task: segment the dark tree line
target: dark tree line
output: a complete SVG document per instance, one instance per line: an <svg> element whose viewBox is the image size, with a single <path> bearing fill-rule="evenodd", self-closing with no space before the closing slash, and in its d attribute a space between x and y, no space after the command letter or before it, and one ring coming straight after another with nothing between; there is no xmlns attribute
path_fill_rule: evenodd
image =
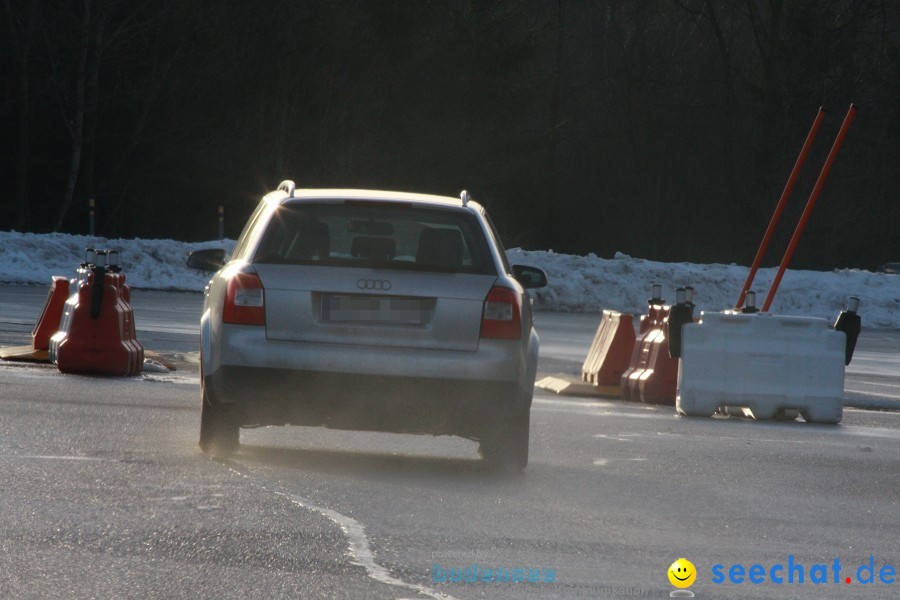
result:
<svg viewBox="0 0 900 600"><path fill-rule="evenodd" d="M793 264L809 268L871 267L900 255L900 6L888 0L519 0L378 0L272 0L262 3L161 0L2 0L0 116L0 230L86 232L88 198L96 198L99 235L209 239L216 234L216 206L225 205L228 235L235 236L260 195L288 177L304 187L369 187L455 194L465 187L491 209L508 245L610 256L616 251L653 259L749 263L819 105L829 113L766 262L777 262L850 102L860 108Z"/></svg>

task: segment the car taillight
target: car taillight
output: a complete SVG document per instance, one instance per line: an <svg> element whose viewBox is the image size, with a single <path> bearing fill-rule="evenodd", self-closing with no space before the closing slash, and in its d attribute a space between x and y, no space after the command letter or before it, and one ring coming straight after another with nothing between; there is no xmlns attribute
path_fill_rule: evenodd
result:
<svg viewBox="0 0 900 600"><path fill-rule="evenodd" d="M263 286L261 281L256 273L237 273L228 280L223 316L223 322L233 324L256 325L265 325L265 295Z"/></svg>
<svg viewBox="0 0 900 600"><path fill-rule="evenodd" d="M504 339L521 339L521 296L515 291L506 287L494 286L488 294L484 302L481 334L481 338Z"/></svg>

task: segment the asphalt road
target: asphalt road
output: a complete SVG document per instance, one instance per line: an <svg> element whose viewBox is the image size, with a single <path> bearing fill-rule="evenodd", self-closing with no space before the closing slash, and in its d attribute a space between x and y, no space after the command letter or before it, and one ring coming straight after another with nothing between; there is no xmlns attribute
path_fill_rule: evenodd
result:
<svg viewBox="0 0 900 600"><path fill-rule="evenodd" d="M230 461L208 459L198 450L197 319L200 295L135 291L134 300L141 342L177 360L179 371L121 379L63 375L51 366L0 365L0 598L603 598L669 597L668 566L683 555L699 572L690 590L699 598L897 598L900 582L884 584L877 575L887 565L900 572L897 536L900 507L900 413L847 409L841 426L675 417L672 409L606 401L558 398L538 391L533 406L531 463L524 475L500 477L481 468L474 443L458 439L289 428L266 428L242 432L242 450ZM898 332L865 332L857 370L848 373L848 393L889 403L898 392ZM576 371L597 324L590 316L539 315L543 373ZM25 343L46 290L2 285L0 289L0 345ZM472 564L537 576L538 582L447 582ZM738 564L746 574L758 563L766 574L763 583L729 581L730 567ZM804 568L804 583L788 583L786 571L770 570L789 561ZM874 583L860 584L857 569L873 556ZM812 583L816 565L827 566L827 583ZM721 565L723 583L714 583L714 566ZM842 567L834 584L836 558Z"/></svg>

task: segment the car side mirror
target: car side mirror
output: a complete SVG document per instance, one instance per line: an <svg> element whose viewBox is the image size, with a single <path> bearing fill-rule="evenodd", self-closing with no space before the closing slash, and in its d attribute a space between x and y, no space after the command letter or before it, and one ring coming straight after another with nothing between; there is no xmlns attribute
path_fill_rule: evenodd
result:
<svg viewBox="0 0 900 600"><path fill-rule="evenodd" d="M225 249L213 248L211 249L203 249L194 251L190 253L187 259L187 266L196 269L204 271L218 271L225 263Z"/></svg>
<svg viewBox="0 0 900 600"><path fill-rule="evenodd" d="M524 288L529 289L545 287L548 284L546 274L540 269L535 267L520 265L512 265L511 269L514 277Z"/></svg>

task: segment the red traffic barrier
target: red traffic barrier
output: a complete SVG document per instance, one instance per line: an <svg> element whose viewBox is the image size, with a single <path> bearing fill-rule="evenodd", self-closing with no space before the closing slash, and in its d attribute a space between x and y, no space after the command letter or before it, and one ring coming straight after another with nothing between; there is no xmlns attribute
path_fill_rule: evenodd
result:
<svg viewBox="0 0 900 600"><path fill-rule="evenodd" d="M582 367L582 380L603 389L607 393L618 395L620 391L620 378L628 367L636 339L632 315L604 309L601 321L590 349Z"/></svg>
<svg viewBox="0 0 900 600"><path fill-rule="evenodd" d="M671 306L663 305L658 284L653 285L653 296L649 302L648 315L641 318L641 332L636 341L630 364L621 379L622 397L629 401L675 406L683 324L693 321L693 288L689 286L676 288L676 305Z"/></svg>
<svg viewBox="0 0 900 600"><path fill-rule="evenodd" d="M660 328L653 330L643 341L643 348L642 355L645 359L643 369L635 380L632 395L634 401L653 404L675 405L677 384L678 364L679 359L670 357L665 329Z"/></svg>
<svg viewBox="0 0 900 600"><path fill-rule="evenodd" d="M33 343L31 347L35 350L48 350L51 336L58 330L66 301L69 296L69 280L62 276L53 276L50 289L41 313L32 332Z"/></svg>
<svg viewBox="0 0 900 600"><path fill-rule="evenodd" d="M120 304L122 304L123 324L123 338L132 350L133 369L132 374L139 374L143 368L144 353L142 345L137 341L136 330L133 308L130 303L131 297L130 287L125 282L125 275L119 272L121 293L120 300Z"/></svg>
<svg viewBox="0 0 900 600"><path fill-rule="evenodd" d="M66 312L59 331L51 338L51 359L63 373L89 373L127 376L140 373L143 363L143 348L136 339L133 309L125 296L129 294L123 273L109 272L100 266L92 271L66 303Z"/></svg>
<svg viewBox="0 0 900 600"><path fill-rule="evenodd" d="M647 316L641 318L641 326L644 331L637 337L629 366L623 374L620 381L623 398L634 402L674 405L676 393L678 359L669 357L668 347L665 332L665 322L671 307L663 305L652 305Z"/></svg>

